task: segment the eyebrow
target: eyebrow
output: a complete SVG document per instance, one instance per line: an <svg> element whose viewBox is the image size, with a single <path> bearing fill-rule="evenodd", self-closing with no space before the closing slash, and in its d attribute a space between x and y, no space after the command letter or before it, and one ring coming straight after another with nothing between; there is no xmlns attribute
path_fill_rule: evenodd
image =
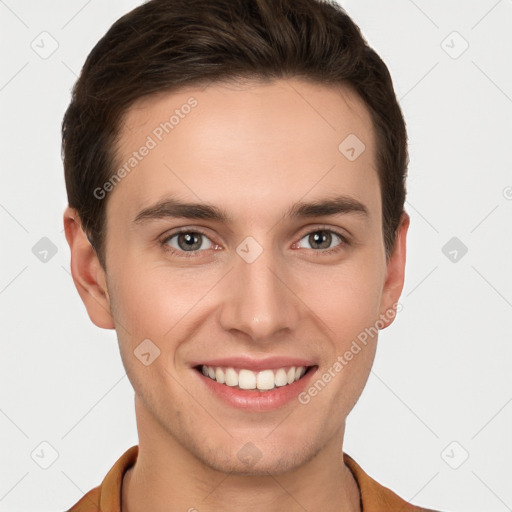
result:
<svg viewBox="0 0 512 512"><path fill-rule="evenodd" d="M232 221L228 213L223 209L217 206L205 203L193 203L183 202L173 197L169 197L141 210L136 216L133 222L138 225L151 220L170 218L180 218L210 220L226 224ZM298 219L347 214L356 214L365 217L369 217L368 209L363 203L349 196L342 195L306 202L299 202L291 205L282 219Z"/></svg>

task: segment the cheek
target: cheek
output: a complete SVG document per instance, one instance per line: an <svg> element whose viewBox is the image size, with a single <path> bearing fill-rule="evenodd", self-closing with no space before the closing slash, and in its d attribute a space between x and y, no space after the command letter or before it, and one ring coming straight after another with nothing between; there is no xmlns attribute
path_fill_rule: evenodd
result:
<svg viewBox="0 0 512 512"><path fill-rule="evenodd" d="M170 396L176 404L180 403L179 393L175 394L175 373L172 362L178 344L173 341L182 327L181 321L197 300L196 295L188 286L184 288L175 275L163 269L144 269L132 263L117 266L123 270L115 276L115 290L112 298L115 305L114 317L119 343L120 355L129 380L146 407L151 408L156 412L159 407L163 407L161 390L166 390L166 395Z"/></svg>
<svg viewBox="0 0 512 512"><path fill-rule="evenodd" d="M326 382L331 391L332 407L337 409L342 416L347 415L356 402L367 380L374 359L378 334L376 323L379 318L379 312L383 278L383 268L369 250L368 257L342 265L337 271L331 271L314 279L316 283L316 293L307 300L315 305L314 310L329 328L328 333L331 342L326 354L319 377L324 382L317 385L320 389ZM323 285L321 294L317 287Z"/></svg>
<svg viewBox="0 0 512 512"><path fill-rule="evenodd" d="M309 277L303 275L301 279L301 287L305 303L332 329L331 334L341 346L361 331L373 324L378 317L382 290L383 277L382 270L376 261L358 261L354 260L338 267L317 271Z"/></svg>
<svg viewBox="0 0 512 512"><path fill-rule="evenodd" d="M134 265L124 265L123 272L116 275L115 298L116 308L115 315L117 320L126 326L132 338L153 337L161 339L191 310L201 297L205 295L211 286L205 276L197 272L189 273L175 269L167 269L163 266L146 269L135 269Z"/></svg>

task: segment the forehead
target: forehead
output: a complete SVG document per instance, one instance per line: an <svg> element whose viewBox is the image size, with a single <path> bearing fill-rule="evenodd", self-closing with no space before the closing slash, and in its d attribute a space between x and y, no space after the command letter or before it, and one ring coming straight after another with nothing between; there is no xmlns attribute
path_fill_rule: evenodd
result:
<svg viewBox="0 0 512 512"><path fill-rule="evenodd" d="M357 93L347 85L324 85L296 78L267 81L252 79L213 82L205 87L179 89L171 92L164 91L139 99L124 114L119 135L119 150L131 150L137 136L152 133L157 139L160 125L169 122L172 126L170 132L177 133L186 130L182 122L185 118L195 119L194 130L197 136L201 136L201 128L208 131L213 121L220 124L215 128L226 130L225 135L236 135L240 139L244 134L235 130L242 127L250 131L251 138L258 134L263 138L284 129L286 133L299 135L305 132L313 144L317 138L331 135L335 140L346 131L354 130L363 136L373 136L373 124L366 105ZM175 130L182 123L181 130Z"/></svg>
<svg viewBox="0 0 512 512"><path fill-rule="evenodd" d="M196 201L204 199L212 203L232 204L233 208L250 204L269 212L269 205L278 205L280 199L293 198L298 199L328 191L348 192L360 200L367 199L380 204L380 197L368 197L378 181L375 163L375 140L372 121L366 106L356 93L346 87L325 86L297 79L281 79L266 83L251 81L232 83L213 83L205 88L189 88L173 92L164 92L139 100L125 113L116 153L116 168L126 167L125 176L112 193L114 197L108 206L111 210L123 209L125 215L133 217L142 208L171 192Z"/></svg>

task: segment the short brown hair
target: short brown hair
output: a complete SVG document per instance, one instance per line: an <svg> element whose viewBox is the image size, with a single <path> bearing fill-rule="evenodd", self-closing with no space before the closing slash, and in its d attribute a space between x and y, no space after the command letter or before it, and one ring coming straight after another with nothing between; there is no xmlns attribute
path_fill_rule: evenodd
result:
<svg viewBox="0 0 512 512"><path fill-rule="evenodd" d="M214 81L248 78L268 80L295 77L321 84L350 86L361 97L371 114L377 141L377 168L382 197L383 235L387 258L391 254L404 205L408 159L406 127L386 65L364 39L358 27L336 2L317 0L151 0L118 19L90 52L72 92L72 98L62 122L62 151L69 206L77 210L85 231L105 270L105 222L106 200L98 199L92 192L110 179L116 168L116 146L123 116L135 101L158 92L171 92L187 86L199 86Z"/></svg>

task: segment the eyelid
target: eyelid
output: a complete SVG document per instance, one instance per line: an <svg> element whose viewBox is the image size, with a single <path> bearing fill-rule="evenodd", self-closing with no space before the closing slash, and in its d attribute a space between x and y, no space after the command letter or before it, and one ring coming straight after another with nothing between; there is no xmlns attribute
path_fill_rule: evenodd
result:
<svg viewBox="0 0 512 512"><path fill-rule="evenodd" d="M344 250L346 250L353 245L352 237L341 228L336 228L329 226L317 226L312 227L310 225L300 236L297 242L292 243L292 247L297 247L304 238L314 233L323 231L332 233L341 240L338 244L330 248L317 250L315 249L310 249L306 252L314 257L324 257L327 255L336 255Z"/></svg>
<svg viewBox="0 0 512 512"><path fill-rule="evenodd" d="M173 254L180 253L178 254L183 255L186 257L197 255L205 251L206 250L192 251L182 251L174 248L167 245L167 242L171 239L183 233L196 233L200 234L209 239L214 247L218 247L219 245L211 239L211 238L202 228L190 227L184 226L186 227L178 228L169 232L165 232L162 236L158 238L159 243L164 246L164 250Z"/></svg>
<svg viewBox="0 0 512 512"><path fill-rule="evenodd" d="M346 231L339 227L335 228L328 225L317 224L315 225L306 226L296 240L291 246L297 245L306 236L321 231L327 231L333 233L341 239L341 243L332 248L319 250L312 249L308 250L319 255L336 252L338 250L352 244L351 237ZM203 228L185 226L165 233L158 239L160 244L166 247L163 249L173 254L183 255L186 257L197 256L208 250L186 251L182 251L166 245L169 240L183 233L198 233L208 238L215 248L220 246L216 243Z"/></svg>
<svg viewBox="0 0 512 512"><path fill-rule="evenodd" d="M343 239L346 243L350 242L352 237L348 231L338 226L338 228L330 225L316 224L305 227L300 236L300 239L309 234L319 231L328 231L334 233Z"/></svg>

